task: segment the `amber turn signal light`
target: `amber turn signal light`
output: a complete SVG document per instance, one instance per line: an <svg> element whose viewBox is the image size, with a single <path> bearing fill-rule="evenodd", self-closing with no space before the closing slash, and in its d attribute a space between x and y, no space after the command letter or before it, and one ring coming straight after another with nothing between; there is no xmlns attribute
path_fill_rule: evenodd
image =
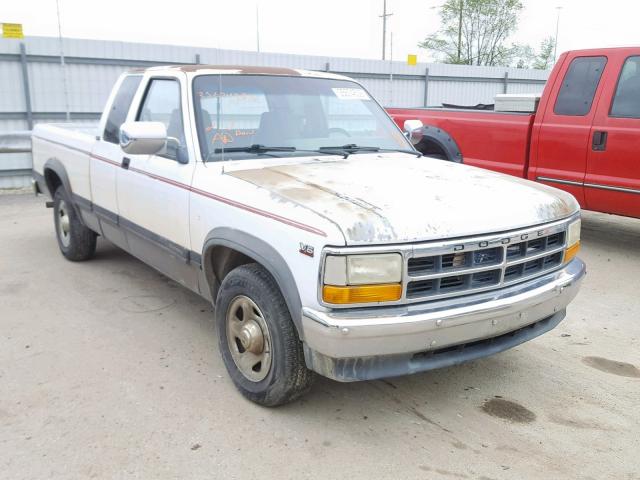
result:
<svg viewBox="0 0 640 480"><path fill-rule="evenodd" d="M334 304L353 304L396 301L400 299L402 294L402 288L401 284L380 284L378 285L338 286L325 285L323 288L323 298L324 302Z"/></svg>
<svg viewBox="0 0 640 480"><path fill-rule="evenodd" d="M574 244L566 249L565 251L565 255L564 259L565 263L569 262L576 256L580 249L580 241L579 241Z"/></svg>

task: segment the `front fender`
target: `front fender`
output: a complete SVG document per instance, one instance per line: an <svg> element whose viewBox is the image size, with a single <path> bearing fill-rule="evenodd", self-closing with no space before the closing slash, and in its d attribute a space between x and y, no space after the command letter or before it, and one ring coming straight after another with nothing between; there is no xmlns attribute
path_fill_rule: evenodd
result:
<svg viewBox="0 0 640 480"><path fill-rule="evenodd" d="M301 316L302 304L295 279L287 263L277 250L263 240L242 231L226 227L217 227L210 232L204 240L202 259L202 266L210 289L214 280L212 271L207 271L207 266L211 266L211 255L214 247L221 246L233 249L249 257L264 267L274 278L284 298L301 340L303 340L302 320Z"/></svg>

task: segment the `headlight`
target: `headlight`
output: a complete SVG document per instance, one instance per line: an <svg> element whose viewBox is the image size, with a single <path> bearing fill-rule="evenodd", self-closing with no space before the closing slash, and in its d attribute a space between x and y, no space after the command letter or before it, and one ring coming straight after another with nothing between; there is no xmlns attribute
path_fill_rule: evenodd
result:
<svg viewBox="0 0 640 480"><path fill-rule="evenodd" d="M580 249L580 242L581 220L579 219L569 224L567 231L567 247L565 251L564 261L567 263L573 259L577 254Z"/></svg>
<svg viewBox="0 0 640 480"><path fill-rule="evenodd" d="M402 289L401 283L402 277L402 255L395 253L388 254L346 255L328 255L325 260L325 265L323 281L323 300L328 303L341 304L395 301L401 299Z"/></svg>

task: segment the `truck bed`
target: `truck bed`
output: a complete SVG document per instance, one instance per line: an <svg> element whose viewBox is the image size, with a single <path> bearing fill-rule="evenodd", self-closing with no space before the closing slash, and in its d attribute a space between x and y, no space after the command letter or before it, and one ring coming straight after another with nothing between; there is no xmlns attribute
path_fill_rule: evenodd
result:
<svg viewBox="0 0 640 480"><path fill-rule="evenodd" d="M388 112L401 129L406 119L419 119L425 124L441 128L447 131L456 142L463 155L463 163L520 177L525 177L527 169L528 155L531 131L535 114L498 112L486 110L427 108L387 108Z"/></svg>

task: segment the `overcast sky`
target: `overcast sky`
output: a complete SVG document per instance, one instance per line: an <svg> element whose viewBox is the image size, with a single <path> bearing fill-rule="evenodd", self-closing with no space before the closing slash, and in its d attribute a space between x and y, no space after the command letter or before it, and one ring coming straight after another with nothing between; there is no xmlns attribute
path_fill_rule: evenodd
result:
<svg viewBox="0 0 640 480"><path fill-rule="evenodd" d="M256 50L256 5L259 5L260 45L262 51L366 58L379 58L381 54L382 30L381 26L382 0L207 0L183 0L167 2L142 0L60 0L63 36L84 38L252 50ZM544 37L555 34L557 6L561 6L558 52L571 49L607 46L640 45L640 31L638 24L640 2L631 0L522 0L525 6L514 41L529 44L537 48ZM389 20L388 31L393 33L393 60L404 60L409 53L417 54L420 62L430 60L424 51L415 46L425 35L439 28L437 8L443 0L387 0L388 12L395 14ZM22 23L26 35L57 36L56 0L4 0L0 13L0 22Z"/></svg>

